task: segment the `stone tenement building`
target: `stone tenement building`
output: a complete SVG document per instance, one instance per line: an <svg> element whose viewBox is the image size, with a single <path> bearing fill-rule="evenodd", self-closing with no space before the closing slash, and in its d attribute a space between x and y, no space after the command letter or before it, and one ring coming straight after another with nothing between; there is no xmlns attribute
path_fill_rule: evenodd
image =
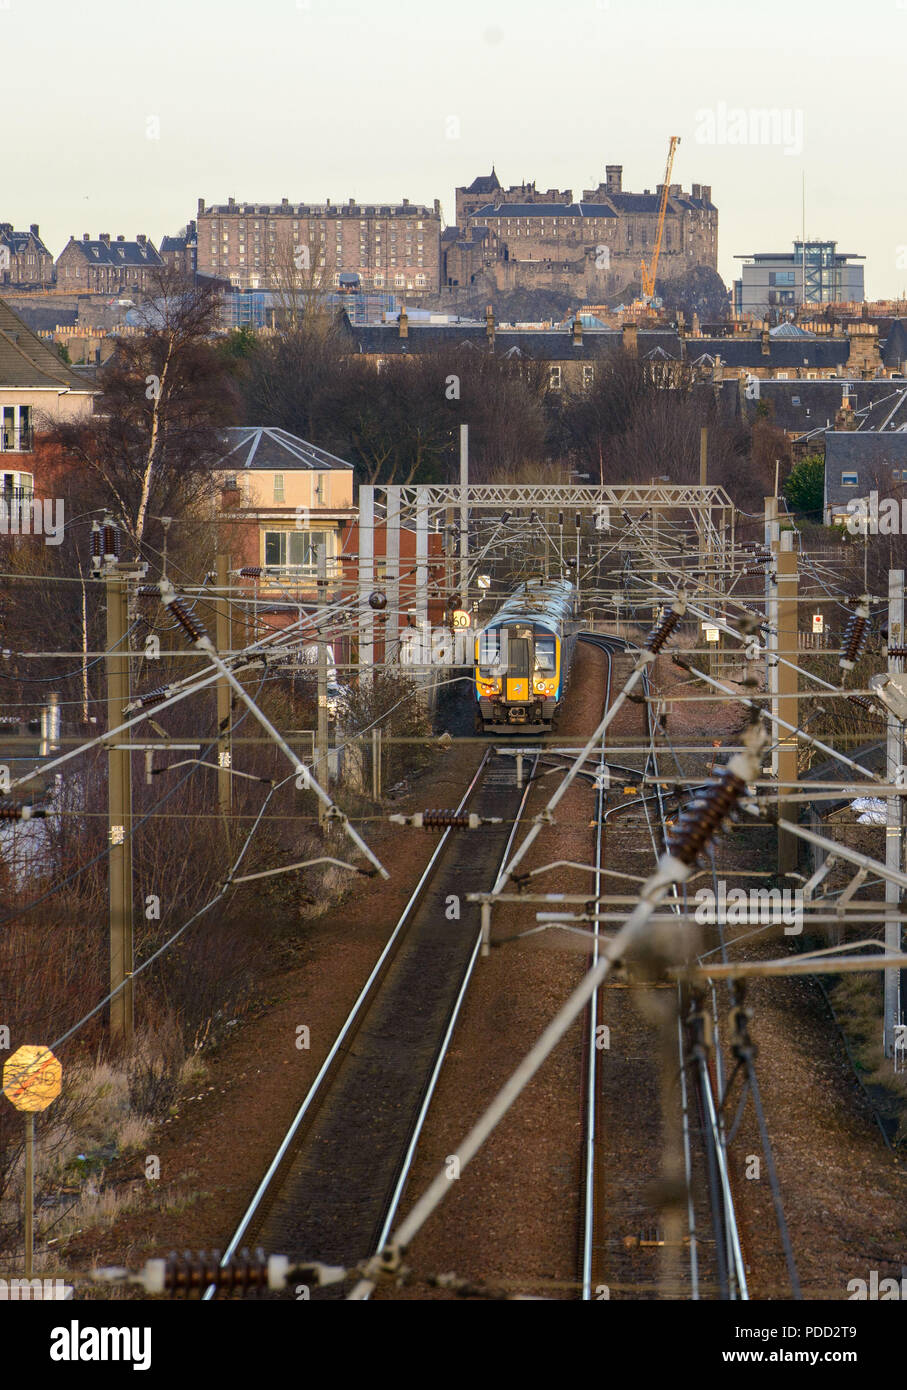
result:
<svg viewBox="0 0 907 1390"><path fill-rule="evenodd" d="M197 256L198 242L196 221L190 221L185 229L174 236L164 236L161 243L160 252L163 261L169 269L189 279L194 279L197 269Z"/></svg>
<svg viewBox="0 0 907 1390"><path fill-rule="evenodd" d="M56 263L56 277L58 289L101 294L125 293L148 294L154 292L156 279L165 263L151 241L144 235L138 235L133 242L120 235L113 242L109 234L103 232L96 241L86 232L80 242L71 237Z"/></svg>
<svg viewBox="0 0 907 1390"><path fill-rule="evenodd" d="M292 284L303 290L310 284L322 288L339 287L341 274L358 273L362 289L404 292L416 296L438 292L440 281L440 204L436 199L432 208L404 200L399 204L359 204L352 200L345 204L292 204L285 198L278 204L241 203L230 197L229 203L207 207L201 198L198 205L198 273L228 280L239 289L278 289Z"/></svg>
<svg viewBox="0 0 907 1390"><path fill-rule="evenodd" d="M448 290L481 282L483 289L505 291L519 288L560 290L587 298L595 292L603 298L621 293L640 277L640 262L652 260L662 185L637 195L622 190L622 165L608 165L605 182L583 192L581 200L574 201L572 191L551 189L541 194L532 183L502 188L495 173L456 190L458 234L446 239L444 283ZM711 186L694 184L689 194L678 184L670 184L659 268L659 279L674 279L696 266L707 266L717 271L718 211L711 199Z"/></svg>
<svg viewBox="0 0 907 1390"><path fill-rule="evenodd" d="M14 231L12 224L0 222L0 285L21 288L42 288L52 284L54 276L53 258L40 237L38 224L31 224L28 232Z"/></svg>

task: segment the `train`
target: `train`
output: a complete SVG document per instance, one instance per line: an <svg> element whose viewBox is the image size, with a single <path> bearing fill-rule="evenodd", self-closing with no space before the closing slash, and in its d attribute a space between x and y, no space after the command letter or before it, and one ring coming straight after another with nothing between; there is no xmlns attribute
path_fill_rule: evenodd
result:
<svg viewBox="0 0 907 1390"><path fill-rule="evenodd" d="M570 581L535 578L520 584L485 626L476 632L474 657L475 723L477 732L486 732L506 726L517 726L524 732L551 732L561 711L575 647L577 626L576 588Z"/></svg>

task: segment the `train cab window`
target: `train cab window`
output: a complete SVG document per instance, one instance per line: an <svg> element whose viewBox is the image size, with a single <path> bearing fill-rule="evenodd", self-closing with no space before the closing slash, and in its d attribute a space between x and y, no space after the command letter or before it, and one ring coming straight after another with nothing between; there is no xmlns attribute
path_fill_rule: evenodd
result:
<svg viewBox="0 0 907 1390"><path fill-rule="evenodd" d="M535 646L535 657L534 668L536 673L547 675L554 675L556 668L556 654L555 639L553 637L536 639Z"/></svg>
<svg viewBox="0 0 907 1390"><path fill-rule="evenodd" d="M499 633L497 630L485 630L478 637L480 675L489 678L498 674L501 657Z"/></svg>

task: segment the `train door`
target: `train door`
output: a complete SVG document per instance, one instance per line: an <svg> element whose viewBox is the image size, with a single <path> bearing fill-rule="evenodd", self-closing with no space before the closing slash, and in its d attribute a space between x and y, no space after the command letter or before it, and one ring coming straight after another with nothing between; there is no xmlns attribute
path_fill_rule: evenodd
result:
<svg viewBox="0 0 907 1390"><path fill-rule="evenodd" d="M530 695L531 655L531 639L526 635L513 635L509 642L509 657L506 684L506 699L508 703L528 702Z"/></svg>

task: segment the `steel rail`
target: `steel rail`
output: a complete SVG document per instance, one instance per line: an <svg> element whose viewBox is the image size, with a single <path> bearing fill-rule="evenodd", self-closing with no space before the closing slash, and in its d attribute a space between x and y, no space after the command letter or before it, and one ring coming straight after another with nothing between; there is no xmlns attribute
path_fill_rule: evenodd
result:
<svg viewBox="0 0 907 1390"><path fill-rule="evenodd" d="M595 1194L598 1060L596 1043L599 1008L599 991L595 990L589 1002L589 1035L586 1086L586 1106L584 1152L584 1195L582 1281L582 1301L592 1301L592 1270L595 1227ZM601 895L604 790L599 776L596 799L595 882L596 901ZM610 640L623 649L624 643L616 639L592 639L584 635L579 640L583 640L603 651L607 657L606 710L611 698L614 646L608 645ZM592 939L592 967L598 965L600 929L596 921ZM605 766L606 730L600 744L598 771Z"/></svg>
<svg viewBox="0 0 907 1390"><path fill-rule="evenodd" d="M448 827L442 835L398 921L376 962L293 1119L276 1153L240 1221L221 1260L221 1267L225 1267L234 1254L271 1185L304 1120L321 1096L323 1085L348 1037L361 1022L374 990L398 944L410 917L437 865L452 829ZM493 751L489 747L457 808L458 813L463 810L479 782ZM202 1298L211 1300L216 1290L214 1285L209 1285Z"/></svg>
<svg viewBox="0 0 907 1390"><path fill-rule="evenodd" d="M379 1253L388 1241L410 1173L418 1143L453 1035L462 1005L467 993L482 944L483 932L480 927L426 1089L424 1098L416 1118L387 1213L373 1254ZM531 772L525 783L522 797L500 861L498 873L505 865L532 788ZM369 1298L373 1286L365 1280L350 1292L348 1301L364 1301Z"/></svg>
<svg viewBox="0 0 907 1390"><path fill-rule="evenodd" d="M695 1208L693 1197L692 1154L689 1097L684 1060L684 1047L681 1002L681 986L677 985L677 1040L679 1068L682 1144L685 1178L691 1288L691 1299L699 1302L699 1250ZM644 684L646 697L645 717L650 746L650 754L643 777L647 777L649 765L654 773L662 846L667 848L667 820L664 794L658 768L649 673L647 672ZM673 913L677 921L683 917L683 910L676 883L673 887ZM654 844L656 863L659 855L658 846ZM651 798L642 797L644 809Z"/></svg>

